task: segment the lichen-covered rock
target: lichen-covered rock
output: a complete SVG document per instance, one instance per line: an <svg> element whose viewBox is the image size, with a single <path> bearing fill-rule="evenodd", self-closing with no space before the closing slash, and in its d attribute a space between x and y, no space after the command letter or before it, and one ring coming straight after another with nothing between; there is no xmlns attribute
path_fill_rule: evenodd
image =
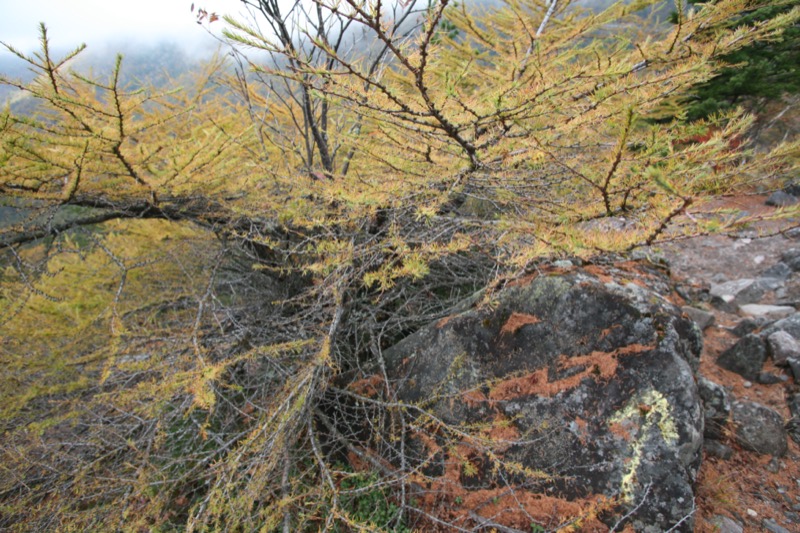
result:
<svg viewBox="0 0 800 533"><path fill-rule="evenodd" d="M724 435L724 429L727 424L731 410L731 406L729 396L726 390L722 386L703 377L699 377L697 381L699 393L703 403L705 427L704 436L711 439L721 439Z"/></svg>
<svg viewBox="0 0 800 533"><path fill-rule="evenodd" d="M419 418L408 438L406 464L414 463L424 477L416 480L420 505L427 505L461 524L491 523L528 530L537 517L553 517L556 510L566 520L600 520L608 526L630 513L619 527L629 524L637 531L692 531L693 487L701 456L703 413L694 378L703 341L696 326L662 296L643 287L648 277L664 278L633 265L603 268L591 265L566 272L518 281L478 308L443 320L414 334L386 353L387 368L401 400L418 405Z"/></svg>
<svg viewBox="0 0 800 533"><path fill-rule="evenodd" d="M766 454L779 457L785 454L787 450L787 435L782 417L775 411L765 406L750 401L735 401L732 406L732 417L736 440L743 447L761 454Z"/></svg>
<svg viewBox="0 0 800 533"><path fill-rule="evenodd" d="M720 355L716 361L719 366L726 369L739 374L748 379L754 380L762 368L766 359L766 349L764 341L758 336L753 334L748 334L743 337L735 344Z"/></svg>

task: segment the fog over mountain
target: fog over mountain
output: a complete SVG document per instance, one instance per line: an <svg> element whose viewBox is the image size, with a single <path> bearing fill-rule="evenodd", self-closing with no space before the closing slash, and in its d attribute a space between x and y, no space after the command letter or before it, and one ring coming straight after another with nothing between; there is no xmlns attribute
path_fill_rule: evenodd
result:
<svg viewBox="0 0 800 533"><path fill-rule="evenodd" d="M160 3L168 7L148 8L149 0L123 11L109 7L110 3L93 0L82 0L69 5L82 7L78 15L74 9L64 11L64 3L46 0L37 3L35 8L27 9L15 2L8 12L12 16L0 18L0 40L26 54L34 53L38 48L38 22L42 21L46 23L54 58L62 56L81 44L86 42L87 48L76 60L72 67L98 74L110 72L117 54L124 56L123 73L126 81L148 80L158 85L169 79L178 77L217 51L226 49L219 36L225 24L221 21L212 24L198 25L189 7L202 8L221 14L229 14L243 18L248 17L240 0L215 0ZM9 78L30 81L33 75L27 64L4 48L0 48L0 74ZM21 92L12 87L0 85L0 106L10 102L19 111L25 97ZM613 4L615 0L577 0L571 4L577 7L598 10ZM480 8L500 7L505 3L501 0L467 0L467 4ZM661 12L656 18L663 20L674 4L664 0L651 9ZM1 8L11 0L0 0Z"/></svg>

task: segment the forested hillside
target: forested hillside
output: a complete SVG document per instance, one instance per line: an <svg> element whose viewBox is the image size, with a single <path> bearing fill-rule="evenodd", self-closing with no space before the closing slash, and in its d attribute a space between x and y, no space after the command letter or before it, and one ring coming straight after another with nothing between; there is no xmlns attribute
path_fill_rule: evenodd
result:
<svg viewBox="0 0 800 533"><path fill-rule="evenodd" d="M455 425L433 415L425 405L399 401L388 386L363 378L383 368L383 352L419 328L476 302L492 307L494 292L548 258L589 257L730 228L731 220L703 212L704 200L733 191L780 188L797 168L798 145L788 141L755 156L747 137L755 118L734 105L699 121L686 120L686 95L720 69L720 59L756 42L776 39L800 17L798 8L731 29L723 23L759 3L751 0L725 0L698 7L677 23L655 26L641 19L661 3L642 0L593 12L567 0L512 0L484 8L458 2L319 0L287 6L274 0L260 0L251 4L251 20L197 12L200 24L225 25L230 52L203 63L171 85L126 77L127 60L121 56L103 73L72 66L83 47L61 56L50 52L46 27L40 27L41 49L31 56L6 45L37 74L30 80L2 74L0 84L21 90L36 107L6 107L0 115L0 191L10 223L0 229L0 528L18 531L182 530L291 531L451 530L453 526L418 494L431 472L407 465L407 434L421 431L445 447L456 438L474 438L490 458L498 445L476 424ZM558 522L579 527L581 516L564 516Z"/></svg>

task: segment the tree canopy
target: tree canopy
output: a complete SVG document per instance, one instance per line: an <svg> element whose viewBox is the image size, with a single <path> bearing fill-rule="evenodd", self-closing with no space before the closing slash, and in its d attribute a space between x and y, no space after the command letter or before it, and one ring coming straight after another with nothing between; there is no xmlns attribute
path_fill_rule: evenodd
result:
<svg viewBox="0 0 800 533"><path fill-rule="evenodd" d="M710 79L695 86L687 99L689 119L703 118L745 103L754 108L766 101L777 99L787 94L797 94L800 90L800 76L796 68L800 61L800 28L796 23L788 26L779 34L770 39L757 41L721 56L722 68ZM799 5L796 0L763 4L755 3L745 6L742 11L733 14L717 26L703 30L710 35L722 29L735 29L754 26L790 12ZM688 0L688 13L673 13L672 22L677 22L680 17L687 16L699 7L703 2Z"/></svg>
<svg viewBox="0 0 800 533"><path fill-rule="evenodd" d="M618 3L596 13L567 1L509 0L496 7L476 7L449 1L314 0L285 6L276 0L242 0L252 18L215 20L203 10L199 22L225 25L231 56L209 61L186 86L164 90L122 84L123 57L103 79L69 68L83 47L54 58L44 24L40 29L41 50L29 56L5 43L37 73L31 83L0 77L38 101L34 115L0 114L0 195L22 218L0 228L0 356L3 360L0 525L15 530L406 530L438 519L414 497L412 487L424 487L425 471L405 469L403 442L409 428L441 436L472 435L490 451L478 428L449 426L418 406L368 394L367 369L381 368L382 350L468 301L492 302L492 291L547 257L615 252L726 227L723 219L689 213L707 197L780 178L796 164L797 144L785 144L755 159L740 142L753 118L734 108L696 123L653 123L642 119L717 73L721 59L756 43L775 39L798 19L796 6L752 26L724 27L732 15L753 8L749 0L721 0L672 25L643 34L641 10L655 2ZM354 419L380 429L370 437L357 432Z"/></svg>

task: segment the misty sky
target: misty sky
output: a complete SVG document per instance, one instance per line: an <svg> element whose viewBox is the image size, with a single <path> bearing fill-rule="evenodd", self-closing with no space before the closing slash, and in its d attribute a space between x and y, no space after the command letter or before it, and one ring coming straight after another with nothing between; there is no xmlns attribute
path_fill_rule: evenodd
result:
<svg viewBox="0 0 800 533"><path fill-rule="evenodd" d="M189 48L211 43L211 39L196 22L190 7L194 1L195 5L220 14L236 14L242 11L240 0L5 0L0 0L0 40L28 52L38 49L38 22L45 22L54 48L72 48L84 42L91 48L109 45L122 45L140 42L152 44L162 41L172 41L184 44ZM222 28L222 22L217 22L210 26L218 31Z"/></svg>

